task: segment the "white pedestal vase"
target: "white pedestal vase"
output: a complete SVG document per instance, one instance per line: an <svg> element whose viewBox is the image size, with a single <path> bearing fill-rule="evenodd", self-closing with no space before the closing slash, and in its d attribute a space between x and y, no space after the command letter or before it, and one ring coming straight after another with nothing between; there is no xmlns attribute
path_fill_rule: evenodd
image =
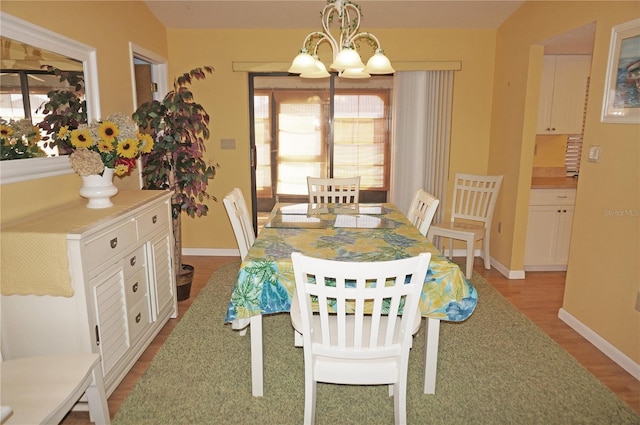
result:
<svg viewBox="0 0 640 425"><path fill-rule="evenodd" d="M100 208L107 208L113 206L113 202L109 199L118 193L118 189L113 183L114 170L110 168L105 168L102 175L97 175L81 176L83 184L79 191L80 195L88 200L87 208L99 209Z"/></svg>

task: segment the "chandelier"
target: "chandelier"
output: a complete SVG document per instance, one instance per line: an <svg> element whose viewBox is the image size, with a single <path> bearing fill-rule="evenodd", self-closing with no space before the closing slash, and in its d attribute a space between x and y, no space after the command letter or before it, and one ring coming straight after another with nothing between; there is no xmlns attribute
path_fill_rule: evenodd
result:
<svg viewBox="0 0 640 425"><path fill-rule="evenodd" d="M315 31L308 34L304 40L301 51L294 59L288 72L299 75L303 78L323 78L331 76L325 66L318 58L318 46L324 42L329 44L333 53L333 61L329 68L338 72L339 77L350 78L367 78L374 74L389 74L395 72L389 60L384 54L379 41L377 37L371 33L365 32L358 32L361 18L360 6L348 0L328 0L321 14L323 31ZM375 52L365 65L356 49L360 47L355 43L359 38L374 47ZM339 22L339 42L334 38L329 29L330 24L335 21Z"/></svg>

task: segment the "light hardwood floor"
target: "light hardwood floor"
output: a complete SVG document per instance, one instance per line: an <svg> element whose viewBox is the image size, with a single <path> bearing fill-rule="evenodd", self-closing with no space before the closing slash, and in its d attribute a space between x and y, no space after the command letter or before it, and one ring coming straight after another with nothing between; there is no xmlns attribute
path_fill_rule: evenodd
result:
<svg viewBox="0 0 640 425"><path fill-rule="evenodd" d="M575 358L594 375L636 411L640 414L640 382L611 360L557 317L558 311L561 307L564 290L565 272L527 272L525 280L508 280L495 270L484 270L481 260L477 259L473 269L481 275L517 308ZM108 403L112 419L135 384L142 375L157 352L214 271L222 265L240 259L236 257L207 257L185 256L182 261L195 266L195 274L190 299L178 303L178 319L171 319L109 398ZM66 425L83 425L90 424L87 412L71 412L62 423Z"/></svg>

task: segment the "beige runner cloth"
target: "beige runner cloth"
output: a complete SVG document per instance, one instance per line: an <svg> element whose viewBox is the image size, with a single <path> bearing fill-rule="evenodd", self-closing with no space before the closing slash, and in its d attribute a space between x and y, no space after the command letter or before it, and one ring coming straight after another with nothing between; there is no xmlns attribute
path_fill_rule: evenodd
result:
<svg viewBox="0 0 640 425"><path fill-rule="evenodd" d="M71 234L80 235L88 231L101 223L105 223L122 214L131 211L149 201L168 193L164 191L122 191L112 199L114 206L103 209L86 209L87 200L82 199L53 210L38 214L3 226L0 236L0 257L1 263L0 279L2 295L46 295L72 297L74 293L69 268L69 262L67 250L67 237Z"/></svg>

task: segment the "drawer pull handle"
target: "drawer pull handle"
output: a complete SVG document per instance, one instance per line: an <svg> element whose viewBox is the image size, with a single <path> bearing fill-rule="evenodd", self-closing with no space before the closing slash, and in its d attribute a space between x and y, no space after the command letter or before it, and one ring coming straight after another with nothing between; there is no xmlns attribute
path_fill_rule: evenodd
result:
<svg viewBox="0 0 640 425"><path fill-rule="evenodd" d="M132 287L132 290L134 293L137 292L139 285L137 281Z"/></svg>
<svg viewBox="0 0 640 425"><path fill-rule="evenodd" d="M110 245L112 249L116 248L117 244L118 240L117 242L117 237L110 240Z"/></svg>
<svg viewBox="0 0 640 425"><path fill-rule="evenodd" d="M135 319L136 323L140 323L141 319L141 313L138 313L138 314Z"/></svg>
<svg viewBox="0 0 640 425"><path fill-rule="evenodd" d="M559 213L562 211L559 209L556 211Z"/></svg>
<svg viewBox="0 0 640 425"><path fill-rule="evenodd" d="M152 223L155 224L157 223L157 215L154 215L152 218Z"/></svg>
<svg viewBox="0 0 640 425"><path fill-rule="evenodd" d="M130 261L130 265L133 266L136 264L136 256L135 256L131 258Z"/></svg>
<svg viewBox="0 0 640 425"><path fill-rule="evenodd" d="M561 195L556 196L561 199L565 199L568 197L566 195L560 196Z"/></svg>
<svg viewBox="0 0 640 425"><path fill-rule="evenodd" d="M96 345L100 346L100 338L98 325L95 326L95 327Z"/></svg>

